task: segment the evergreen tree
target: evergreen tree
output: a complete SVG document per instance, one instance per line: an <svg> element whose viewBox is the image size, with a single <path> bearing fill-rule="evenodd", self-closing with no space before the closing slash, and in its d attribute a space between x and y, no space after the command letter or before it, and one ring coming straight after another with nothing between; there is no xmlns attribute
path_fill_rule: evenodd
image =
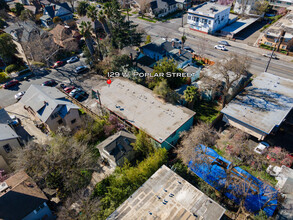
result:
<svg viewBox="0 0 293 220"><path fill-rule="evenodd" d="M6 62L10 63L13 59L18 53L16 44L13 41L11 35L7 34L8 33L4 33L0 35L0 57L2 57Z"/></svg>

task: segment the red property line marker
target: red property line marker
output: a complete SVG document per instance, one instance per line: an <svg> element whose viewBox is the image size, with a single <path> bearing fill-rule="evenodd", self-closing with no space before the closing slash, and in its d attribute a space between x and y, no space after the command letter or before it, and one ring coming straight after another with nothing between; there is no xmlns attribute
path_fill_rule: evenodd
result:
<svg viewBox="0 0 293 220"><path fill-rule="evenodd" d="M109 79L106 81L109 86L112 82L111 79Z"/></svg>

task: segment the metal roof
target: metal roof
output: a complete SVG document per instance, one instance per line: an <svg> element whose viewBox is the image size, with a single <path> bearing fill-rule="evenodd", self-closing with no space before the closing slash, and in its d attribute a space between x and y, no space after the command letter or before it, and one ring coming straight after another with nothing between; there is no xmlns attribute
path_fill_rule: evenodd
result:
<svg viewBox="0 0 293 220"><path fill-rule="evenodd" d="M229 116L261 131L267 134L271 132L274 127L280 125L284 119L288 114L293 107L293 80L286 79L269 73L263 73L254 79L251 84L247 87L228 104L221 112Z"/></svg>
<svg viewBox="0 0 293 220"><path fill-rule="evenodd" d="M184 220L194 220L199 219L216 220L220 219L225 212L225 209L202 192L181 177L173 171L164 165L163 165L136 191L121 205L106 219L111 220L117 219L122 220L153 219Z"/></svg>
<svg viewBox="0 0 293 220"><path fill-rule="evenodd" d="M3 140L7 140L14 139L19 137L16 133L9 125L5 124L0 124L0 138L1 142Z"/></svg>

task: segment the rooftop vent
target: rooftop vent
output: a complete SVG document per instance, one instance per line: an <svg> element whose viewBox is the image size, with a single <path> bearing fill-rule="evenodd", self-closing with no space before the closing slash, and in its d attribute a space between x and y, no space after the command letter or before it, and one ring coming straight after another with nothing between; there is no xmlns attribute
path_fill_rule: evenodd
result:
<svg viewBox="0 0 293 220"><path fill-rule="evenodd" d="M2 182L1 184L0 182L0 192L2 192L6 190L7 188L8 190L8 186L6 182Z"/></svg>

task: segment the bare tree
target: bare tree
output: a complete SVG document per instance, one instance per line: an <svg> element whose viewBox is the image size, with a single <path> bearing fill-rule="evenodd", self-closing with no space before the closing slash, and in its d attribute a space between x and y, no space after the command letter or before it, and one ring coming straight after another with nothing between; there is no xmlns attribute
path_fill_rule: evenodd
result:
<svg viewBox="0 0 293 220"><path fill-rule="evenodd" d="M218 81L218 85L223 85L221 91L220 91L223 95L223 99L222 108L224 108L226 104L228 95L229 95L229 90L232 88L233 84L240 80L243 76L247 76L248 74L248 70L250 66L251 63L251 59L247 56L245 56L239 55L235 53L228 53L230 54L221 60L220 60L211 68L212 74L216 74L219 76L214 80ZM212 78L211 75L210 78Z"/></svg>
<svg viewBox="0 0 293 220"><path fill-rule="evenodd" d="M182 135L182 141L180 146L177 150L178 155L181 160L186 164L188 164L190 160L194 158L195 151L195 147L201 144L202 144L206 146L214 146L216 143L217 138L218 140L218 135L217 131L208 124L201 122L194 127L188 132L183 132Z"/></svg>
<svg viewBox="0 0 293 220"><path fill-rule="evenodd" d="M142 17L147 13L149 12L150 6L150 0L141 0L139 1L140 7L140 12L142 16Z"/></svg>

